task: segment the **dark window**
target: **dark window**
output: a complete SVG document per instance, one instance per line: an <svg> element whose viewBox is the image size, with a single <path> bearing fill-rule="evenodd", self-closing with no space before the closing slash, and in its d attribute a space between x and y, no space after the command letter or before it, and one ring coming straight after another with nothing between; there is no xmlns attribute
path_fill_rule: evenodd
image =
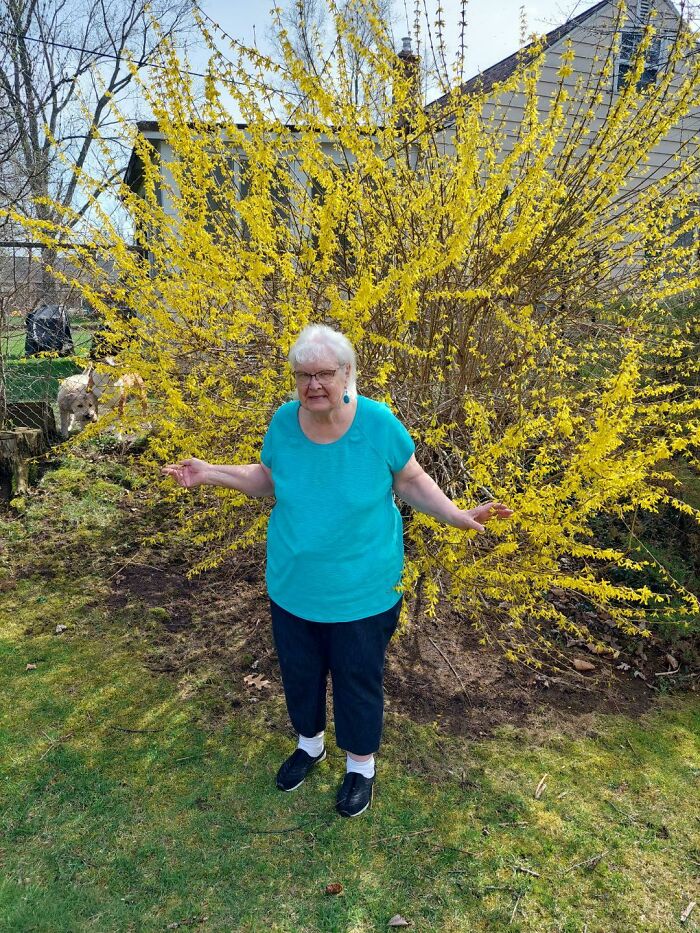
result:
<svg viewBox="0 0 700 933"><path fill-rule="evenodd" d="M643 36L643 30L636 29L623 31L620 44L616 83L616 90L620 91L627 84L628 74L632 72ZM664 63L663 59L666 39L656 35L652 39L646 54L643 71L637 83L637 90L641 91L650 86L655 84L660 70Z"/></svg>
<svg viewBox="0 0 700 933"><path fill-rule="evenodd" d="M335 259L339 266L347 271L353 269L355 265L355 259L348 232L350 219L348 211L343 219L338 218L336 229L337 249ZM320 207L325 201L325 190L319 179L311 178L307 184L311 199ZM318 249L319 241L316 217L313 218L310 241L314 250ZM344 173L341 167L337 165L337 171L341 177Z"/></svg>

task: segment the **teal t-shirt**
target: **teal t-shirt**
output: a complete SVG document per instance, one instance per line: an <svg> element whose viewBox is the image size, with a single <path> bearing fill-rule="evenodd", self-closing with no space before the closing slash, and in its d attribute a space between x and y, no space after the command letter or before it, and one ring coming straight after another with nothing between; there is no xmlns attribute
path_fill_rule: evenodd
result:
<svg viewBox="0 0 700 933"><path fill-rule="evenodd" d="M396 604L403 567L403 524L392 493L393 474L404 468L416 448L406 429L385 404L359 396L354 420L344 435L335 442L323 444L308 440L298 421L299 401L284 403L274 414L263 442L261 461L272 472L276 500L268 525L266 582L271 599L287 611L311 622L350 622L383 612Z"/></svg>

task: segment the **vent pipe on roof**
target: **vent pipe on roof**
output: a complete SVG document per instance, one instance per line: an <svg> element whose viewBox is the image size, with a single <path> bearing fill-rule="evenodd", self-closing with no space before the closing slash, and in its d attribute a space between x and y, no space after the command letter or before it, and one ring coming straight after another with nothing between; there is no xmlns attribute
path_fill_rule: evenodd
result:
<svg viewBox="0 0 700 933"><path fill-rule="evenodd" d="M409 91L403 111L398 117L397 126L409 128L412 121L412 113L414 109L421 106L420 97L420 59L412 50L412 42L410 37L402 37L402 50L397 55L400 70L409 87Z"/></svg>

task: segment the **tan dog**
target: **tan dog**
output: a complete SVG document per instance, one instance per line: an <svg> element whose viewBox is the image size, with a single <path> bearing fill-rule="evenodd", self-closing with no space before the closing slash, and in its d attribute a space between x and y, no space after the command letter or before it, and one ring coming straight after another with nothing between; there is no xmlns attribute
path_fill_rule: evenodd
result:
<svg viewBox="0 0 700 933"><path fill-rule="evenodd" d="M82 373L63 380L60 386L57 399L61 421L61 432L65 438L74 429L82 430L88 422L97 422L99 412L99 399L104 394L112 395L110 390L115 389L119 390L118 409L121 418L124 414L126 402L129 394L135 393L139 396L143 413L147 413L147 400L144 379L138 373L126 373L114 381L110 373L97 371L91 366ZM107 357L104 362L110 366L116 366L114 358Z"/></svg>
<svg viewBox="0 0 700 933"><path fill-rule="evenodd" d="M115 382L115 386L120 389L118 407L119 415L123 417L125 405L127 398L130 393L137 394L139 397L143 414L147 414L147 400L145 383L142 377L137 373L127 373L122 376Z"/></svg>
<svg viewBox="0 0 700 933"><path fill-rule="evenodd" d="M60 416L60 427L61 433L65 438L75 429L81 430L90 422L96 422L98 418L98 397L90 386L88 373L83 373L66 378L61 382L58 392L57 400Z"/></svg>

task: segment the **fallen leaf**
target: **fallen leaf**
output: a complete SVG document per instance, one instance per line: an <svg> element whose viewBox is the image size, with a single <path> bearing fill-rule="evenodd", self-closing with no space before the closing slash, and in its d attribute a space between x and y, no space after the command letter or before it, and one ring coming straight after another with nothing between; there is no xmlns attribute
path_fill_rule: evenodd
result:
<svg viewBox="0 0 700 933"><path fill-rule="evenodd" d="M665 656L665 657L670 667L674 669L678 667L678 661L672 654L668 653Z"/></svg>
<svg viewBox="0 0 700 933"><path fill-rule="evenodd" d="M254 675L247 675L243 678L245 683L250 687L254 687L260 690L260 689L271 686L269 680L265 679L262 674L258 674Z"/></svg>
<svg viewBox="0 0 700 933"><path fill-rule="evenodd" d="M599 644L586 644L585 646L587 650L594 654L600 655L609 653L613 650L606 646Z"/></svg>
<svg viewBox="0 0 700 933"><path fill-rule="evenodd" d="M616 666L618 670L626 671L630 670L631 666L625 662L622 662Z"/></svg>
<svg viewBox="0 0 700 933"><path fill-rule="evenodd" d="M329 883L325 888L325 895L336 895L340 894L343 890L343 885L339 883Z"/></svg>
<svg viewBox="0 0 700 933"><path fill-rule="evenodd" d="M388 925L391 927L405 927L410 925L410 922L400 915L396 914L395 916L391 918Z"/></svg>
<svg viewBox="0 0 700 933"><path fill-rule="evenodd" d="M573 665L576 670L580 672L587 672L595 670L595 665L585 660L577 658L573 658Z"/></svg>
<svg viewBox="0 0 700 933"><path fill-rule="evenodd" d="M34 663L27 663L25 670L29 671L30 670L36 670L38 666Z"/></svg>
<svg viewBox="0 0 700 933"><path fill-rule="evenodd" d="M55 629L55 634L61 634L65 631L66 631L68 627L64 624L58 624Z"/></svg>
<svg viewBox="0 0 700 933"><path fill-rule="evenodd" d="M679 920L683 923L685 923L696 906L696 901L691 901L682 913Z"/></svg>
<svg viewBox="0 0 700 933"><path fill-rule="evenodd" d="M539 800L547 786L546 779L549 775L545 773L541 779L534 793L534 799Z"/></svg>

